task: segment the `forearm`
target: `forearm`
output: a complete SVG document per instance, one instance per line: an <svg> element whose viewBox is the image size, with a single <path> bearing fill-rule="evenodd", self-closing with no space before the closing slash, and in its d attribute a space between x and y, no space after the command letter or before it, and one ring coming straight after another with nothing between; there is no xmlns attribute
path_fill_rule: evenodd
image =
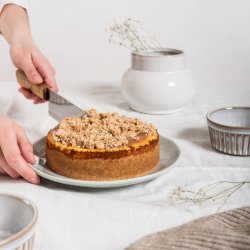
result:
<svg viewBox="0 0 250 250"><path fill-rule="evenodd" d="M13 4L9 4L5 6L0 15L0 31L10 45L17 43L24 40L32 42L32 38L29 26L29 22L28 17L26 12L23 8Z"/></svg>
<svg viewBox="0 0 250 250"><path fill-rule="evenodd" d="M47 59L43 55L37 47L32 38L30 30L28 16L25 9L19 6L18 3L22 6L27 7L27 2L24 0L6 0L2 1L0 0L0 31L6 39L10 46L10 54L12 61L16 68L21 69L32 83L37 84L44 82L53 90L56 91L58 90L57 84L55 80L55 72L53 68ZM37 103L39 98L35 96L31 97L29 92L23 89L22 92L28 99L32 99ZM5 4L1 11L1 2L14 2L17 4Z"/></svg>

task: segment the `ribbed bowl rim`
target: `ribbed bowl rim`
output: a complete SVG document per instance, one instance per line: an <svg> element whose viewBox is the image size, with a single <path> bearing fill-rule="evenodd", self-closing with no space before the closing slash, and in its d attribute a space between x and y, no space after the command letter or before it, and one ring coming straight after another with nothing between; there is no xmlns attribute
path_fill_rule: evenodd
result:
<svg viewBox="0 0 250 250"><path fill-rule="evenodd" d="M207 113L206 117L208 122L210 122L212 124L221 128L226 128L232 130L249 130L250 133L250 127L246 126L247 127L233 126L227 125L213 121L210 117L213 114L217 112L218 112L229 109L233 109L237 110L242 109L248 109L250 113L250 107L246 106L232 106L230 107L225 107L213 110Z"/></svg>
<svg viewBox="0 0 250 250"><path fill-rule="evenodd" d="M31 231L35 226L37 222L38 214L38 210L35 204L31 201L30 200L20 196L18 196L7 194L0 193L0 198L3 197L5 197L13 199L20 201L24 203L33 210L33 215L32 219L28 225L20 231L1 241L0 242L0 247L5 246L19 239Z"/></svg>

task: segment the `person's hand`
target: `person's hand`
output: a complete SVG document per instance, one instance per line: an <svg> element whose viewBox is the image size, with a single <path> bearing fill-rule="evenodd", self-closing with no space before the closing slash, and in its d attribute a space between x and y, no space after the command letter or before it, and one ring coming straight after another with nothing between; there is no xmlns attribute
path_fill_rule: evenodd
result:
<svg viewBox="0 0 250 250"><path fill-rule="evenodd" d="M53 68L49 62L39 50L33 41L29 26L28 16L25 9L20 6L11 3L9 4L5 4L1 12L0 19L0 31L8 42L10 46L10 55L13 63L16 67L24 72L31 83L38 84L43 82L48 85L48 87L55 91L59 91L55 79L55 72ZM20 91L26 98L31 99L36 103L42 100L23 88L21 88Z"/></svg>
<svg viewBox="0 0 250 250"><path fill-rule="evenodd" d="M30 164L35 164L36 161L33 154L33 149L31 144L23 128L16 124L7 117L0 117L0 174L7 174L13 178L17 178L21 176L31 183L38 184L40 180L36 173L30 166Z"/></svg>
<svg viewBox="0 0 250 250"><path fill-rule="evenodd" d="M43 82L47 84L49 88L55 91L58 91L58 87L55 78L55 71L49 62L39 50L36 45L32 42L24 40L23 41L19 39L18 42L12 42L10 46L10 55L13 63L17 68L23 70L30 82L35 84L39 84ZM40 98L33 94L29 91L22 87L18 89L26 98L34 101L34 103L38 103L43 102Z"/></svg>

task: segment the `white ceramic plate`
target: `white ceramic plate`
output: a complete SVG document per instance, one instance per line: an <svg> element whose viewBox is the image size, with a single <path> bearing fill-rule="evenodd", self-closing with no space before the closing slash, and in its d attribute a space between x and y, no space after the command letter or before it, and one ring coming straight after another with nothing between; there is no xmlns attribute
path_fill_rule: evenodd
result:
<svg viewBox="0 0 250 250"><path fill-rule="evenodd" d="M155 178L165 173L169 170L170 166L172 167L179 157L180 153L180 148L171 140L160 136L160 162L156 170L144 176L124 180L106 181L91 181L77 180L62 176L48 169L45 158L45 136L33 144L34 152L37 157L37 163L34 167L34 169L38 175L42 177L55 182L73 186L85 187L94 188L114 188L128 186L141 183Z"/></svg>

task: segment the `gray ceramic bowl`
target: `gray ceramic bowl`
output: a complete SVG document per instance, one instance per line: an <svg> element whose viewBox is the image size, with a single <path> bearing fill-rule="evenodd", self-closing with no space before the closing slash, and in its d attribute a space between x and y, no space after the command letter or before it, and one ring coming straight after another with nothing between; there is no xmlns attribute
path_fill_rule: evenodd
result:
<svg viewBox="0 0 250 250"><path fill-rule="evenodd" d="M34 234L38 216L38 211L34 203L24 198L5 194L0 194L0 250L32 250L34 241Z"/></svg>
<svg viewBox="0 0 250 250"><path fill-rule="evenodd" d="M215 149L228 154L242 156L250 156L250 107L229 107L227 108L223 108L212 111L207 114L207 120L210 136L211 144Z"/></svg>

